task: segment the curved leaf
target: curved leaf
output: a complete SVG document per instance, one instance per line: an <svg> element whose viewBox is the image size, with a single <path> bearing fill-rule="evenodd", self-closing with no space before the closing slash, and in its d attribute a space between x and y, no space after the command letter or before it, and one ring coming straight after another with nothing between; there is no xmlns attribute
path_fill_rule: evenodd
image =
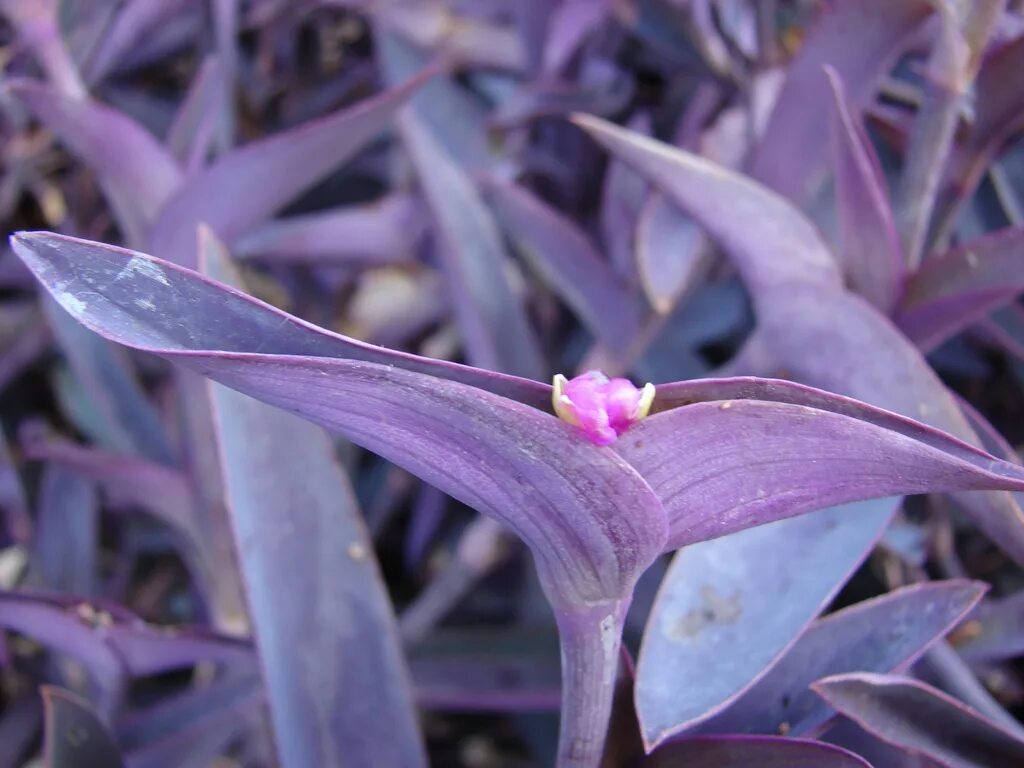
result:
<svg viewBox="0 0 1024 768"><path fill-rule="evenodd" d="M824 678L813 685L814 690L836 709L885 742L936 761L950 768L984 768L1018 765L1024 762L1024 742L946 694L914 679L896 676L868 674L848 674Z"/></svg>
<svg viewBox="0 0 1024 768"><path fill-rule="evenodd" d="M776 733L781 728L794 735L808 735L820 729L831 713L808 686L821 677L848 672L886 672L906 668L951 629L980 598L987 588L985 584L960 580L917 584L854 605L824 617L809 628L779 662L738 701L720 715L700 724L700 731L707 733Z"/></svg>
<svg viewBox="0 0 1024 768"><path fill-rule="evenodd" d="M879 161L861 123L850 109L843 84L834 70L827 68L826 72L832 88L834 106L832 140L841 245L839 256L852 287L883 312L890 311L898 298L904 275L904 265L897 233Z"/></svg>
<svg viewBox="0 0 1024 768"><path fill-rule="evenodd" d="M687 738L666 745L658 750L644 765L653 768L762 768L872 768L869 764L858 756L839 747L807 740L774 736L751 736L731 735Z"/></svg>

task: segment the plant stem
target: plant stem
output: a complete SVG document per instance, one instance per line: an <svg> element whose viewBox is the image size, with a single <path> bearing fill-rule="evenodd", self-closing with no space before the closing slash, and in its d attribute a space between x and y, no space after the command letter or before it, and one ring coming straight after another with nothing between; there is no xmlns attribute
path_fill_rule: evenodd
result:
<svg viewBox="0 0 1024 768"><path fill-rule="evenodd" d="M605 743L615 688L624 619L629 603L627 598L577 607L556 609L561 647L562 685L561 723L557 764L558 768L595 768L600 764Z"/></svg>

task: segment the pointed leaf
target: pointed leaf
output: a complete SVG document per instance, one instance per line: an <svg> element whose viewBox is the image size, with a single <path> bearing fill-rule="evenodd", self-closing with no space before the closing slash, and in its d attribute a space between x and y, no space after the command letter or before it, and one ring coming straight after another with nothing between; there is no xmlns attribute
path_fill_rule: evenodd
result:
<svg viewBox="0 0 1024 768"><path fill-rule="evenodd" d="M197 149L196 145L206 122L212 120L218 94L219 83L222 78L220 61L211 54L202 62L180 106L168 131L165 141L168 150L181 162L189 160Z"/></svg>
<svg viewBox="0 0 1024 768"><path fill-rule="evenodd" d="M217 162L185 181L162 210L149 235L148 242L155 253L185 264L194 264L196 226L205 222L224 240L230 243L264 221L293 198L342 164L385 129L398 108L432 73L428 72L395 88L326 117L246 145L222 156Z"/></svg>
<svg viewBox="0 0 1024 768"><path fill-rule="evenodd" d="M623 352L633 343L640 329L640 307L605 260L601 257L586 236L568 219L521 187L513 184L495 183L487 187L488 195L499 222L511 236L519 251L572 308L594 335L614 352Z"/></svg>
<svg viewBox="0 0 1024 768"><path fill-rule="evenodd" d="M919 352L884 316L855 294L794 286L761 303L761 327L768 337L776 363L795 378L821 388L858 398L928 423L975 445L979 441L955 400ZM999 493L957 494L956 500L987 535L1015 560L1024 564L1024 518L1012 495ZM807 355L807 349L817 349L817 354Z"/></svg>
<svg viewBox="0 0 1024 768"><path fill-rule="evenodd" d="M640 283L652 306L658 313L667 314L681 297L704 276L710 263L705 237L699 226L661 193L650 194L640 216L637 227L636 254Z"/></svg>
<svg viewBox="0 0 1024 768"><path fill-rule="evenodd" d="M279 754L284 765L331 765L351 760L357 764L407 766L426 765L413 710L411 692L388 596L352 490L335 457L331 440L321 429L298 418L212 383L211 397L226 492L240 564L245 581ZM240 282L226 255L210 235L202 239L200 259L206 272L233 284ZM281 529L281 516L287 512L287 530Z"/></svg>
<svg viewBox="0 0 1024 768"><path fill-rule="evenodd" d="M779 662L738 701L721 714L702 723L699 730L706 733L776 733L781 728L794 735L809 735L823 725L831 712L808 687L818 678L848 672L886 672L907 668L934 643L949 631L980 598L987 587L979 582L947 581L913 585L855 605L824 617L809 628Z"/></svg>
<svg viewBox="0 0 1024 768"><path fill-rule="evenodd" d="M540 379L544 369L537 342L526 313L523 296L517 294L511 282L505 251L496 225L473 182L440 144L428 126L410 110L400 116L400 131L417 171L419 183L433 214L442 238L441 253L442 265L449 281L452 301L468 359L475 366Z"/></svg>
<svg viewBox="0 0 1024 768"><path fill-rule="evenodd" d="M385 364L330 358L296 356L331 338L278 311L275 323L287 330L279 335L243 321L240 311L262 306L185 269L141 254L51 235L21 235L15 246L42 281L84 323L127 345L164 355L213 379L327 427L403 467L465 503L509 525L533 549L546 587L576 599L599 600L626 595L636 577L662 549L665 531L662 507L645 482L622 458L581 438L574 428L544 412L473 387L394 367L395 359L382 350L377 355ZM231 322L216 322L195 312L197 305L226 310ZM273 354L276 345L289 338L298 341Z"/></svg>
<svg viewBox="0 0 1024 768"><path fill-rule="evenodd" d="M831 600L877 542L897 506L891 499L847 505L788 519L686 547L677 553L648 619L637 667L636 701L645 743L649 748L728 707L763 677L797 639L802 631ZM778 596L766 601L765 595Z"/></svg>
<svg viewBox="0 0 1024 768"><path fill-rule="evenodd" d="M858 500L933 491L996 489L1024 490L1024 469L997 459L969 445L892 414L879 414L875 423L801 405L751 400L725 400L699 403L655 414L634 425L615 448L647 481L664 505L669 521L668 547L672 549L806 512ZM685 455L690 469L681 473L672 456Z"/></svg>
<svg viewBox="0 0 1024 768"><path fill-rule="evenodd" d="M1021 764L1024 760L1024 742L946 694L919 681L899 676L867 674L849 674L823 678L812 687L833 707L882 740L908 751L924 756L950 768L986 768Z"/></svg>
<svg viewBox="0 0 1024 768"><path fill-rule="evenodd" d="M828 68L826 72L832 88L834 99L832 140L841 244L839 255L852 287L882 311L887 313L892 309L902 286L904 267L899 242L880 164L861 122L850 109L843 84L835 70Z"/></svg>
<svg viewBox="0 0 1024 768"><path fill-rule="evenodd" d="M51 686L42 686L41 691L44 704L45 731L43 764L48 768L122 768L124 764L113 736L87 701L67 691Z"/></svg>
<svg viewBox="0 0 1024 768"><path fill-rule="evenodd" d="M901 309L896 319L902 330L922 348L928 351L1024 292L1024 227L1008 227L993 233L987 234L930 259L908 281Z"/></svg>
<svg viewBox="0 0 1024 768"><path fill-rule="evenodd" d="M822 68L827 64L836 71L848 89L851 106L856 110L865 107L873 96L879 80L889 71L911 34L934 9L929 0L847 0L822 7L787 70L786 78L750 166L752 176L787 197L801 202L811 189L815 172L824 162L828 139L829 121L807 117L826 114L831 100L828 82L822 75Z"/></svg>
<svg viewBox="0 0 1024 768"><path fill-rule="evenodd" d="M191 338L183 332L167 328L183 344L199 343L207 338L212 349L223 343L223 349L250 347L268 353L347 358L395 366L445 379L459 381L545 410L550 407L551 387L536 382L437 360L432 360L368 344L321 329L246 295L211 282L194 273L138 253L112 246L49 233L24 233L14 247L27 259L42 259L40 267L63 283L62 275L79 274L83 293L72 287L61 294L60 302L75 312L89 308L91 294L102 285L109 301L120 307L119 316L128 323L132 314L144 319L157 317L156 307L150 307L133 280L150 280L152 289L162 288L161 304L171 303L168 316L193 314L189 307L202 306L212 313L200 327L201 334ZM228 340L218 337L228 333Z"/></svg>
<svg viewBox="0 0 1024 768"><path fill-rule="evenodd" d="M794 282L839 285L839 274L830 252L813 224L787 200L751 179L698 156L590 116L576 115L573 121L621 160L645 176L685 211L694 217L729 254L757 299L762 289Z"/></svg>
<svg viewBox="0 0 1024 768"><path fill-rule="evenodd" d="M762 768L872 768L869 764L858 756L841 748L813 741L775 736L747 736L733 735L688 738L668 744L657 751L644 765L653 768Z"/></svg>

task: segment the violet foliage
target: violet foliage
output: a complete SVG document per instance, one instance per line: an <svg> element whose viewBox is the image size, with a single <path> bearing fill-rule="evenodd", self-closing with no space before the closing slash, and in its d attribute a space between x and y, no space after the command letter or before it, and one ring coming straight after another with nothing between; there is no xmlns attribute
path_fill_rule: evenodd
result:
<svg viewBox="0 0 1024 768"><path fill-rule="evenodd" d="M1024 471L1016 451L1024 372L1024 177L1016 139L1024 124L1024 9L1010 0L691 0L245 0L0 0L5 65L0 84L5 169L0 202L11 236L0 261L0 631L0 766L202 766L225 760L251 767L555 764L559 766L1008 766L1024 762L1021 591Z"/></svg>

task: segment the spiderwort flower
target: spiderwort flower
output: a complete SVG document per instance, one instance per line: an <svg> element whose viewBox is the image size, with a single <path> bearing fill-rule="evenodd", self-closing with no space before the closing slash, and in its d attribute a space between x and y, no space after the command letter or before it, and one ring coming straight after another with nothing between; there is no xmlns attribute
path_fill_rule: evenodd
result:
<svg viewBox="0 0 1024 768"><path fill-rule="evenodd" d="M315 422L392 461L513 530L531 548L541 584L554 610L562 648L562 711L558 766L592 768L600 764L610 712L623 623L637 579L662 552L853 500L931 491L998 489L1024 491L1024 471L919 423L847 398L785 382L751 378L704 380L658 385L658 412L648 416L655 389L608 380L598 372L555 382L559 397L542 383L371 346L319 328L185 268L145 254L50 233L20 233L11 240L15 251L64 309L89 328L118 343L160 355L237 390ZM618 436L612 450L593 445ZM555 418L558 414L581 425L576 429Z"/></svg>
<svg viewBox="0 0 1024 768"><path fill-rule="evenodd" d="M561 419L581 429L593 444L604 446L610 445L633 424L648 415L655 396L655 386L649 382L640 390L625 378L610 379L600 371L590 370L568 381L563 374L556 375L553 380L552 404L555 412Z"/></svg>

